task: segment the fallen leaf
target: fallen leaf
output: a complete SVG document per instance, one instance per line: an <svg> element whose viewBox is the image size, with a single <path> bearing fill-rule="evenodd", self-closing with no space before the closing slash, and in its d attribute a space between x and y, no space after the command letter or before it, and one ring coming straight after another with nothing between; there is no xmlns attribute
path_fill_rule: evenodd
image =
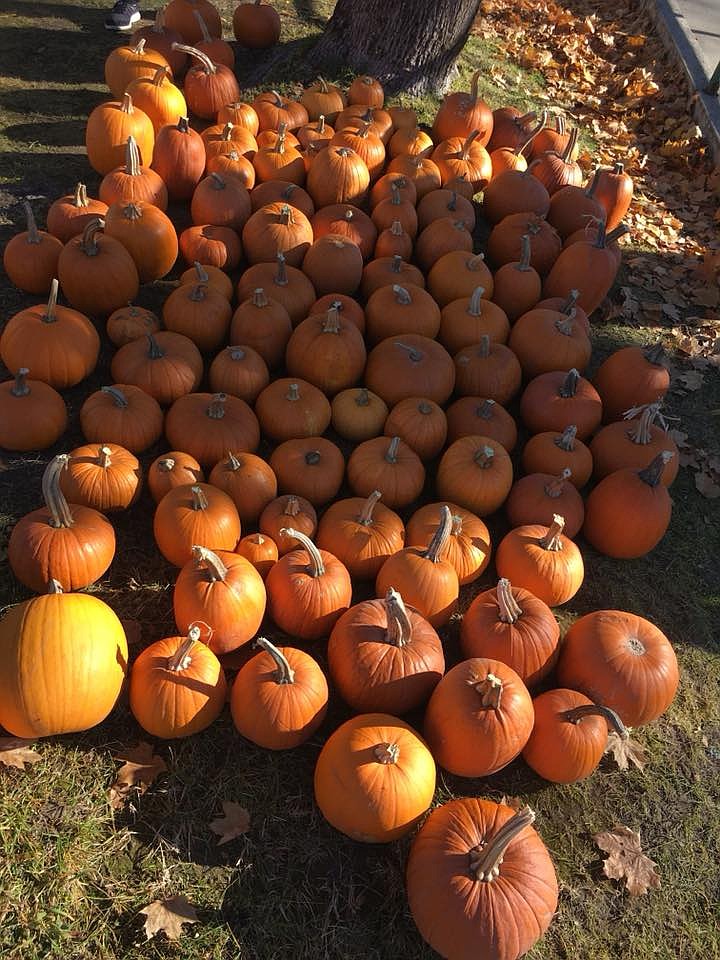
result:
<svg viewBox="0 0 720 960"><path fill-rule="evenodd" d="M640 770L644 770L646 756L644 747L636 741L632 740L630 736L623 738L614 731L609 731L605 753L611 753L620 770L628 770L630 762Z"/></svg>
<svg viewBox="0 0 720 960"><path fill-rule="evenodd" d="M250 825L250 815L247 809L239 804L232 801L223 801L223 816L215 819L209 824L210 830L219 836L218 845L224 844L248 832Z"/></svg>
<svg viewBox="0 0 720 960"><path fill-rule="evenodd" d="M505 805L516 811L518 811L526 805L520 797L503 795L500 800L500 804Z"/></svg>
<svg viewBox="0 0 720 960"><path fill-rule="evenodd" d="M642 851L639 833L634 831L623 825L617 825L612 830L596 834L593 838L598 847L610 855L604 860L603 869L608 878L620 880L625 879L626 888L632 896L643 895L652 887L656 888L660 886L660 877L656 870L657 864L648 858Z"/></svg>
<svg viewBox="0 0 720 960"><path fill-rule="evenodd" d="M165 762L161 757L153 753L153 747L145 742L140 742L135 748L129 749L115 756L115 760L124 761L123 765L117 772L117 777L110 789L109 796L110 805L115 809L122 809L131 791L135 788L141 796L153 782L159 774L168 770Z"/></svg>
<svg viewBox="0 0 720 960"><path fill-rule="evenodd" d="M715 499L720 497L720 483L710 474L703 471L695 474L695 484L698 491L703 496L708 499Z"/></svg>
<svg viewBox="0 0 720 960"><path fill-rule="evenodd" d="M194 906L183 896L179 895L163 900L156 900L139 912L146 916L144 928L148 941L159 933L164 932L169 940L178 940L183 934L183 923L198 923L198 918Z"/></svg>
<svg viewBox="0 0 720 960"><path fill-rule="evenodd" d="M0 764L22 770L26 770L26 764L32 764L41 760L41 756L31 748L32 740L17 738L0 738Z"/></svg>

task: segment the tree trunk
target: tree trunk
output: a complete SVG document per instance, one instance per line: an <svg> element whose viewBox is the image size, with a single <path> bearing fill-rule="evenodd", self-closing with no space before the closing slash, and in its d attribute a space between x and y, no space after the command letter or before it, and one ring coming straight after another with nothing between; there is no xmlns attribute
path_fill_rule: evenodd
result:
<svg viewBox="0 0 720 960"><path fill-rule="evenodd" d="M320 69L327 69L327 64L348 66L356 72L369 74L380 80L388 92L405 91L414 95L445 92L453 75L455 62L464 45L479 8L480 0L339 0L322 36L310 54L310 61Z"/></svg>

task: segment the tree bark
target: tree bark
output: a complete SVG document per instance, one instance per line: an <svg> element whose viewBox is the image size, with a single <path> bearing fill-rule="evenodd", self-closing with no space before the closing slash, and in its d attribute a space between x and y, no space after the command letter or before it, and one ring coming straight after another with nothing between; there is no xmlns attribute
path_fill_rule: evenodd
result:
<svg viewBox="0 0 720 960"><path fill-rule="evenodd" d="M380 80L388 92L404 91L414 95L445 92L454 73L456 60L464 45L478 11L480 0L338 0L334 12L317 44L310 54L310 61L320 69L327 69L327 64L348 66L358 73L370 74Z"/></svg>

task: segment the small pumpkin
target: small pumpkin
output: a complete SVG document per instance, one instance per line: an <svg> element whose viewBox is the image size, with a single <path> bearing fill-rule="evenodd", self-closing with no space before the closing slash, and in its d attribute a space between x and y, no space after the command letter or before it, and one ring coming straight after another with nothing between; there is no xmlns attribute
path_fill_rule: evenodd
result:
<svg viewBox="0 0 720 960"><path fill-rule="evenodd" d="M386 437L393 437L397 436L411 448L424 463L437 457L444 447L447 436L447 421L442 408L432 401L425 398L407 398L394 406L385 423L383 432Z"/></svg>
<svg viewBox="0 0 720 960"><path fill-rule="evenodd" d="M576 620L567 632L558 665L558 680L565 686L582 691L596 702L607 706L616 711L626 725L633 727L651 722L665 712L675 697L679 681L677 658L669 640L659 628L645 618L628 612L613 610L597 610Z"/></svg>
<svg viewBox="0 0 720 960"><path fill-rule="evenodd" d="M436 487L438 494L453 503L457 503L481 517L491 515L504 503L511 489L513 480L513 468L509 455L503 446L489 437L475 435L461 438L450 445L443 455L438 468L436 479Z"/></svg>
<svg viewBox="0 0 720 960"><path fill-rule="evenodd" d="M388 407L381 398L364 387L347 389L336 394L331 404L332 427L342 438L356 444L380 435L388 415Z"/></svg>
<svg viewBox="0 0 720 960"><path fill-rule="evenodd" d="M296 493L307 499L315 506L321 506L335 498L341 486L345 471L345 462L342 454L338 447L330 441L320 436L311 436L290 439L276 447L270 459L270 464L277 477L279 490L286 493Z"/></svg>
<svg viewBox="0 0 720 960"><path fill-rule="evenodd" d="M206 284L221 293L230 303L233 299L234 287L232 281L224 271L217 267L207 264L203 265L196 260L193 265L182 273L179 279L179 284Z"/></svg>
<svg viewBox="0 0 720 960"><path fill-rule="evenodd" d="M232 310L225 296L216 289L207 284L199 283L194 285L182 284L173 291L163 304L163 320L165 328L170 331L187 337L204 353L214 352L225 342L229 330Z"/></svg>
<svg viewBox="0 0 720 960"><path fill-rule="evenodd" d="M514 528L506 535L498 546L495 559L497 572L501 576L528 590L549 606L557 606L567 602L577 593L584 579L584 566L582 556L577 546L563 534L564 520L560 515L555 515L550 526L536 524Z"/></svg>
<svg viewBox="0 0 720 960"><path fill-rule="evenodd" d="M213 468L208 478L209 483L225 491L231 497L237 508L243 526L256 523L265 507L277 497L277 480L271 467L262 458L251 453L242 453L235 455L231 450L225 458L219 461Z"/></svg>
<svg viewBox="0 0 720 960"><path fill-rule="evenodd" d="M513 669L528 687L535 686L552 670L556 662L560 634L559 625L547 604L522 587L513 586L507 578L501 578L495 587L476 596L463 617L460 634L461 649L465 658L482 657L499 660Z"/></svg>
<svg viewBox="0 0 720 960"><path fill-rule="evenodd" d="M39 380L28 380L29 369L21 366L13 380L0 384L0 447L13 451L41 450L53 445L67 429L67 413L64 401L54 388Z"/></svg>
<svg viewBox="0 0 720 960"><path fill-rule="evenodd" d="M436 261L428 273L427 284L428 290L441 308L456 300L471 297L476 289L481 288L483 298L490 300L493 295L494 286L492 273L485 262L483 254L475 254L462 250L454 250L445 254Z"/></svg>
<svg viewBox="0 0 720 960"><path fill-rule="evenodd" d="M495 272L493 296L494 301L506 314L509 320L515 321L536 306L542 294L542 281L538 272L531 264L531 247L529 234L524 234L521 238L521 249L519 261L513 260L505 263Z"/></svg>
<svg viewBox="0 0 720 960"><path fill-rule="evenodd" d="M630 346L614 352L601 364L593 379L594 386L603 402L603 421L608 422L618 420L631 408L662 401L670 386L670 374L664 362L664 352L660 343L648 347Z"/></svg>
<svg viewBox="0 0 720 960"><path fill-rule="evenodd" d="M168 207L168 188L155 168L141 164L137 144L134 137L129 135L126 143L124 164L113 169L103 177L99 189L100 200L106 205L105 213L99 216L104 217L110 205L140 202L153 204L164 212Z"/></svg>
<svg viewBox="0 0 720 960"><path fill-rule="evenodd" d="M277 544L271 538L260 533L254 533L242 537L237 546L235 552L249 561L264 580L272 566L277 562L279 555Z"/></svg>
<svg viewBox="0 0 720 960"><path fill-rule="evenodd" d="M300 101L306 109L310 120L317 120L321 115L325 116L330 123L334 123L337 116L346 106L345 95L339 87L327 83L321 76L316 83L305 89L300 97Z"/></svg>
<svg viewBox="0 0 720 960"><path fill-rule="evenodd" d="M304 498L293 494L280 496L271 502L263 511L260 517L258 525L261 533L273 539L281 556L297 547L297 544L293 537L287 535L285 531L290 528L298 529L307 536L312 538L317 528L317 514L311 503Z"/></svg>
<svg viewBox="0 0 720 960"><path fill-rule="evenodd" d="M569 425L560 434L556 431L548 431L536 434L529 438L522 451L522 467L526 474L539 473L557 474L567 469L570 471L568 478L578 489L582 489L591 477L593 470L593 459L591 451L582 441L577 439L577 428L573 425Z"/></svg>
<svg viewBox="0 0 720 960"><path fill-rule="evenodd" d="M50 581L56 580L64 590L71 591L82 589L97 581L108 569L115 553L115 534L112 526L102 514L96 510L82 505L68 504L60 488L61 473L67 468L69 458L66 453L52 458L43 473L42 490L45 506L23 516L12 529L7 548L7 557L10 568L18 580L29 589L37 593L45 592Z"/></svg>
<svg viewBox="0 0 720 960"><path fill-rule="evenodd" d="M226 695L226 682L222 667L216 656L200 639L200 629L195 625L189 629L187 635L164 638L151 644L140 653L134 662L131 670L129 688L130 708L140 726L150 735L166 739L174 739L191 735L207 728L218 718L224 706Z"/></svg>
<svg viewBox="0 0 720 960"><path fill-rule="evenodd" d="M430 749L439 765L457 776L470 777L490 776L505 767L520 754L532 732L534 715L531 698L521 678L510 666L499 660L477 657L462 662L449 671L434 690L427 707L423 729Z"/></svg>
<svg viewBox="0 0 720 960"><path fill-rule="evenodd" d="M160 327L160 322L155 313L148 309L129 303L126 307L122 307L112 313L106 323L106 332L111 342L117 346L121 346L147 335L156 333Z"/></svg>
<svg viewBox="0 0 720 960"><path fill-rule="evenodd" d="M602 419L602 402L599 395L591 383L581 376L575 368L568 372L556 371L543 373L531 380L522 394L520 405L521 417L532 434L554 430L562 431L568 423L575 425L577 436L583 441L597 430Z"/></svg>
<svg viewBox="0 0 720 960"><path fill-rule="evenodd" d="M233 685L230 702L233 721L238 731L249 740L266 749L278 750L291 749L303 743L316 732L326 714L328 699L327 681L317 662L304 651L289 647L277 647L260 636L255 643L262 650L241 667Z"/></svg>
<svg viewBox="0 0 720 960"><path fill-rule="evenodd" d="M241 241L236 232L230 228L206 224L188 227L179 235L179 249L188 265L197 262L210 265L228 271L234 270L239 263L242 255Z"/></svg>
<svg viewBox="0 0 720 960"><path fill-rule="evenodd" d="M414 609L408 609L397 591L390 589L384 598L364 601L355 605L343 614L334 627L328 643L328 666L333 683L345 701L358 713L391 710L394 715L403 714L424 705L444 673L445 665L442 643L433 627Z"/></svg>
<svg viewBox="0 0 720 960"><path fill-rule="evenodd" d="M174 618L179 630L184 633L190 631L195 623L203 623L209 626L208 647L217 655L226 654L250 642L259 628L265 612L266 594L262 578L251 563L239 554L225 550L214 551L203 546L193 545L190 558L181 569L176 581L173 594Z"/></svg>
<svg viewBox="0 0 720 960"><path fill-rule="evenodd" d="M233 343L241 343L259 355L269 369L275 370L283 364L286 348L292 332L292 324L287 310L283 304L267 296L263 287L254 290L251 297L243 301L233 314L230 329L230 338Z"/></svg>
<svg viewBox="0 0 720 960"><path fill-rule="evenodd" d="M478 89L482 71L478 70L473 74L469 92L456 92L446 95L436 115L433 127L433 139L438 142L454 137L466 137L474 130L478 129L478 141L483 145L488 143L492 134L493 126L493 113L479 95Z"/></svg>
<svg viewBox="0 0 720 960"><path fill-rule="evenodd" d="M483 521L472 513L457 505L451 503L447 505L452 512L452 528L446 543L444 558L452 564L456 571L461 586L475 581L482 573L489 563L491 550L489 532ZM439 503L431 503L419 508L408 521L405 540L407 546L425 547L429 545L437 527L437 515L443 504Z"/></svg>
<svg viewBox="0 0 720 960"><path fill-rule="evenodd" d="M410 726L389 714L371 713L357 716L345 722L327 740L318 758L314 777L315 799L324 817L332 826L356 840L368 843L390 842L407 834L419 821L431 803L435 787L435 767L433 759L424 742Z"/></svg>
<svg viewBox="0 0 720 960"><path fill-rule="evenodd" d="M181 568L193 558L193 547L197 544L202 544L212 551L232 551L241 537L241 525L237 511L231 498L221 490L204 483L186 484L172 487L160 501L156 507L153 524L154 536L161 553L170 564Z"/></svg>
<svg viewBox="0 0 720 960"><path fill-rule="evenodd" d="M348 91L348 103L353 104L361 104L376 108L382 108L384 104L384 91L379 81L371 76L367 75L358 75L353 79Z"/></svg>
<svg viewBox="0 0 720 960"><path fill-rule="evenodd" d="M296 539L300 545L282 556L269 572L266 582L269 614L280 629L303 640L314 640L329 634L338 619L350 605L352 594L350 577L344 565L331 553L318 549L309 537L294 528L287 528L287 535Z"/></svg>
<svg viewBox="0 0 720 960"><path fill-rule="evenodd" d="M155 503L159 503L168 492L178 486L183 485L203 483L205 478L202 468L195 458L181 451L171 451L155 459L149 467L147 477L148 487Z"/></svg>
<svg viewBox="0 0 720 960"><path fill-rule="evenodd" d="M76 186L74 193L62 196L52 203L47 214L47 231L57 237L61 242L65 243L82 232L89 221L98 217L103 217L107 211L107 204L98 199L88 197L86 184L79 182Z"/></svg>
<svg viewBox="0 0 720 960"><path fill-rule="evenodd" d="M453 523L451 509L444 503L439 512L439 521L429 545L425 548L407 547L388 558L380 569L376 579L376 594L383 597L391 587L398 590L407 602L414 606L436 629L449 621L457 605L459 590L459 578L454 565L444 558L447 542L452 530Z"/></svg>
<svg viewBox="0 0 720 960"><path fill-rule="evenodd" d="M203 371L202 359L198 349L190 339L180 334L167 331L162 331L131 342L117 350L111 365L111 372L115 381L140 387L161 405L170 405L178 398L193 391L199 385Z"/></svg>
<svg viewBox="0 0 720 960"><path fill-rule="evenodd" d="M405 530L401 519L393 510L379 502L382 495L379 490L375 490L365 499L359 497L338 501L331 504L322 516L317 534L317 545L336 556L347 568L352 578L363 579L373 579L387 558L403 548Z"/></svg>
<svg viewBox="0 0 720 960"><path fill-rule="evenodd" d="M312 216L311 221L314 237L316 241L329 234L339 235L356 244L361 251L364 261L371 259L378 232L376 227L371 218L363 211L351 204L333 204L320 209Z"/></svg>

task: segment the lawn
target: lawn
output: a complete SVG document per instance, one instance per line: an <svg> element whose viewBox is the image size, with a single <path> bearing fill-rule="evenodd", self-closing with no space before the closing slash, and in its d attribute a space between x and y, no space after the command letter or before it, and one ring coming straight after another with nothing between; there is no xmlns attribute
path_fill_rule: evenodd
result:
<svg viewBox="0 0 720 960"><path fill-rule="evenodd" d="M632 0L602 6L582 0L539 3L488 0L461 60L458 87L476 67L483 70L482 93L492 105L564 107L583 127L583 162L624 160L636 180L636 199L620 282L593 327L593 370L611 350L628 343L663 341L674 376L666 411L683 438L683 466L672 490L674 513L669 533L648 558L621 563L601 557L580 540L588 576L580 592L559 614L562 625L598 607L631 610L654 620L674 643L682 671L679 695L666 716L635 734L647 751L646 770L619 771L607 757L591 780L565 788L543 783L520 760L489 780L463 780L439 772L436 803L454 796L520 797L537 811L537 828L552 852L562 888L558 913L546 937L530 955L535 959L632 957L671 960L720 956L717 904L720 900L720 674L717 636L720 619L718 500L701 495L698 485L711 494L720 469L718 339L717 214L720 186L688 116L688 93ZM326 824L313 801L312 771L323 741L350 713L336 696L318 736L294 752L275 755L251 746L235 733L228 711L207 732L185 741L153 744L169 771L117 812L107 802L119 752L145 738L123 699L106 722L86 734L40 742L40 761L23 772L0 766L0 956L20 960L111 960L117 958L372 960L431 957L412 924L404 893L403 874L409 840L384 847L355 844ZM117 40L103 30L100 0L40 2L4 0L0 19L0 244L17 228L21 198L30 197L42 225L48 204L83 178L94 196L98 181L83 156L84 119L106 96L101 65ZM174 631L171 598L175 571L162 561L152 539L152 501L146 492L131 511L114 519L119 549L108 575L92 589L128 622L131 652ZM39 480L48 457L82 443L77 414L85 395L108 381L111 351L105 339L98 368L91 380L66 393L72 425L61 446L34 458L5 454L0 461L0 609L27 597L6 566L6 542L15 520L39 504ZM332 9L326 0L275 0L283 20L283 46L262 56L238 52L238 75L247 100L259 86L297 91L307 80L303 57ZM658 864L662 887L636 899L602 873L602 857L591 836L621 823L640 831L645 852ZM178 944L144 938L142 907L178 893L194 904L199 918ZM223 800L241 803L252 817L248 834L221 847L208 825L221 814ZM0 289L0 323L30 302L3 279ZM458 660L458 618L443 633L449 665ZM140 303L157 308L169 288L163 282L142 290ZM492 565L477 585L463 591L461 609L495 581ZM495 544L505 531L502 517L489 522ZM438 103L412 103L428 121ZM145 467L166 448L158 446L142 457ZM324 665L324 643L307 648ZM222 1L227 36L233 4ZM330 68L328 78L346 83L348 74Z"/></svg>

